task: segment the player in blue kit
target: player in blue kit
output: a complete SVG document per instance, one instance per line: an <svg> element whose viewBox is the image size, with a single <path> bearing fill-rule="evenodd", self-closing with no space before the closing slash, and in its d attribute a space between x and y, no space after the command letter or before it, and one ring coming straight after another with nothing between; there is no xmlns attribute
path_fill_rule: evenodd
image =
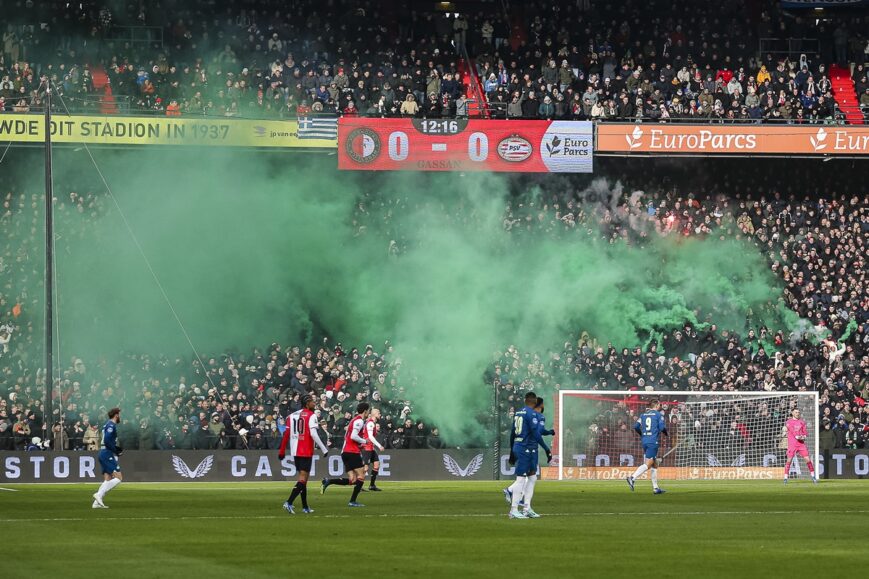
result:
<svg viewBox="0 0 869 579"><path fill-rule="evenodd" d="M533 474L528 476L528 479L524 493L518 504L523 507L523 513L529 518L538 518L540 515L535 512L531 506L539 470L538 447L534 446L532 462L535 469ZM547 458L547 465L552 459L551 450L543 439L542 436L550 436L555 434L555 430L547 430L545 426L544 405L543 398L537 397L534 409L537 416L537 425L539 436L539 446L543 448ZM510 498L512 503L512 495Z"/></svg>
<svg viewBox="0 0 869 579"><path fill-rule="evenodd" d="M635 480L649 469L654 494L664 494L664 490L659 488L657 478L657 456L659 445L659 438L661 434L669 436L666 426L666 422L660 410L661 404L659 400L652 400L647 409L639 418L633 429L641 436L641 439L645 461L636 470L632 476L628 476L626 480L632 491L635 489Z"/></svg>
<svg viewBox="0 0 869 579"><path fill-rule="evenodd" d="M98 490L93 496L94 500L92 508L108 508L103 501L105 494L121 483L123 477L118 462L118 457L123 451L117 442L117 426L120 422L120 408L112 408L108 413L109 419L103 427L101 449L98 456L104 479Z"/></svg>
<svg viewBox="0 0 869 579"><path fill-rule="evenodd" d="M509 488L505 490L505 494L510 498L511 506L509 517L515 519L524 519L529 517L518 510L518 503L523 498L530 476L536 476L536 453L538 445L542 442L538 425L539 421L538 414L534 409L537 403L537 395L533 392L529 392L524 396L525 406L514 414L510 438L511 447L510 464L515 464L516 481Z"/></svg>

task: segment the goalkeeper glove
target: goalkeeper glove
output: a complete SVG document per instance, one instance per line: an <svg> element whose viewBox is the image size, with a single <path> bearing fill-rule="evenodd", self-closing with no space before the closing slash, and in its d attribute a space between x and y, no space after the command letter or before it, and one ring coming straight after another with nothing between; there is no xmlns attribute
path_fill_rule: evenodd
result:
<svg viewBox="0 0 869 579"><path fill-rule="evenodd" d="M324 451L322 456L324 457L322 458L327 458L328 456L328 450Z"/></svg>
<svg viewBox="0 0 869 579"><path fill-rule="evenodd" d="M279 452L278 456L279 460L283 461L285 457L285 453L283 452Z"/></svg>
<svg viewBox="0 0 869 579"><path fill-rule="evenodd" d="M508 460L508 464L511 466L515 465L516 461L516 457L514 452L512 451L511 450Z"/></svg>
<svg viewBox="0 0 869 579"><path fill-rule="evenodd" d="M551 463L552 459L552 455L551 451L547 451L546 454L547 460L547 464Z"/></svg>
<svg viewBox="0 0 869 579"><path fill-rule="evenodd" d="M122 447L116 445L116 455L120 456L121 455L122 455L124 451Z"/></svg>

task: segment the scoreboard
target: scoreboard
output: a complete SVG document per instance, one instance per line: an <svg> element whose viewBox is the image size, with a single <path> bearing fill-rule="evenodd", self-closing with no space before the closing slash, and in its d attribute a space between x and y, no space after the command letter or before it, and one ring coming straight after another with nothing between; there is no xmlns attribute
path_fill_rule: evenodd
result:
<svg viewBox="0 0 869 579"><path fill-rule="evenodd" d="M593 165L593 126L591 122L577 121L450 119L389 119L351 117L339 119L338 144L339 169L348 170L477 171L591 173Z"/></svg>

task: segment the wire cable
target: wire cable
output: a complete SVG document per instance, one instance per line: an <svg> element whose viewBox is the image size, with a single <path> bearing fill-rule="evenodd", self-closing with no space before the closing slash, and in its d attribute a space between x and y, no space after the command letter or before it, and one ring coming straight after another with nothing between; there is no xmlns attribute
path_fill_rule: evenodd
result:
<svg viewBox="0 0 869 579"><path fill-rule="evenodd" d="M188 331L171 300L151 262L143 248L130 223L120 205L104 174L92 153L87 143L83 141L82 145L101 180L137 250L142 258L162 297L179 327L185 339L214 391L216 396L224 407L224 412L232 419L233 423L237 423L236 419L229 413L227 403L217 387L192 340ZM58 96L68 117L71 116L63 96Z"/></svg>

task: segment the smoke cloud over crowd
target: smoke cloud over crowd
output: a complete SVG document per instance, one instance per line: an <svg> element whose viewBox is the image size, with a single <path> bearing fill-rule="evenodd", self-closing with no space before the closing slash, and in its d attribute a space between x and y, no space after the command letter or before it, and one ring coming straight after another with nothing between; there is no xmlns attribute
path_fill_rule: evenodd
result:
<svg viewBox="0 0 869 579"><path fill-rule="evenodd" d="M566 180L541 181L527 189L511 176L396 174L357 175L335 172L332 157L282 157L237 151L151 150L93 152L162 289L158 286L118 210L110 203L85 235L66 239L58 259L58 312L64 355L109 359L121 350L191 356L190 348L163 295L163 290L195 347L203 356L276 343L311 345L325 337L356 345L373 344L380 352L388 339L400 364L400 381L419 414L437 423L446 438L474 429L467 422L486 408L492 391L483 384L483 373L496 352L514 344L527 351L546 351L585 331L601 342L626 348L647 343L660 331L687 323L744 331L746 321L788 331L797 317L780 302L781 290L757 249L740 241L647 234L642 243L604 240L592 220L564 235L522 230L523 218L532 219L545 198L572 185ZM65 149L57 155L55 181L104 189L85 151ZM583 193L589 216L612 209L624 192L600 179ZM505 203L522 198L527 212L509 232L505 226ZM617 217L641 233L651 229L639 209ZM638 192L627 196L637 204L643 195ZM56 224L61 238L68 223Z"/></svg>

